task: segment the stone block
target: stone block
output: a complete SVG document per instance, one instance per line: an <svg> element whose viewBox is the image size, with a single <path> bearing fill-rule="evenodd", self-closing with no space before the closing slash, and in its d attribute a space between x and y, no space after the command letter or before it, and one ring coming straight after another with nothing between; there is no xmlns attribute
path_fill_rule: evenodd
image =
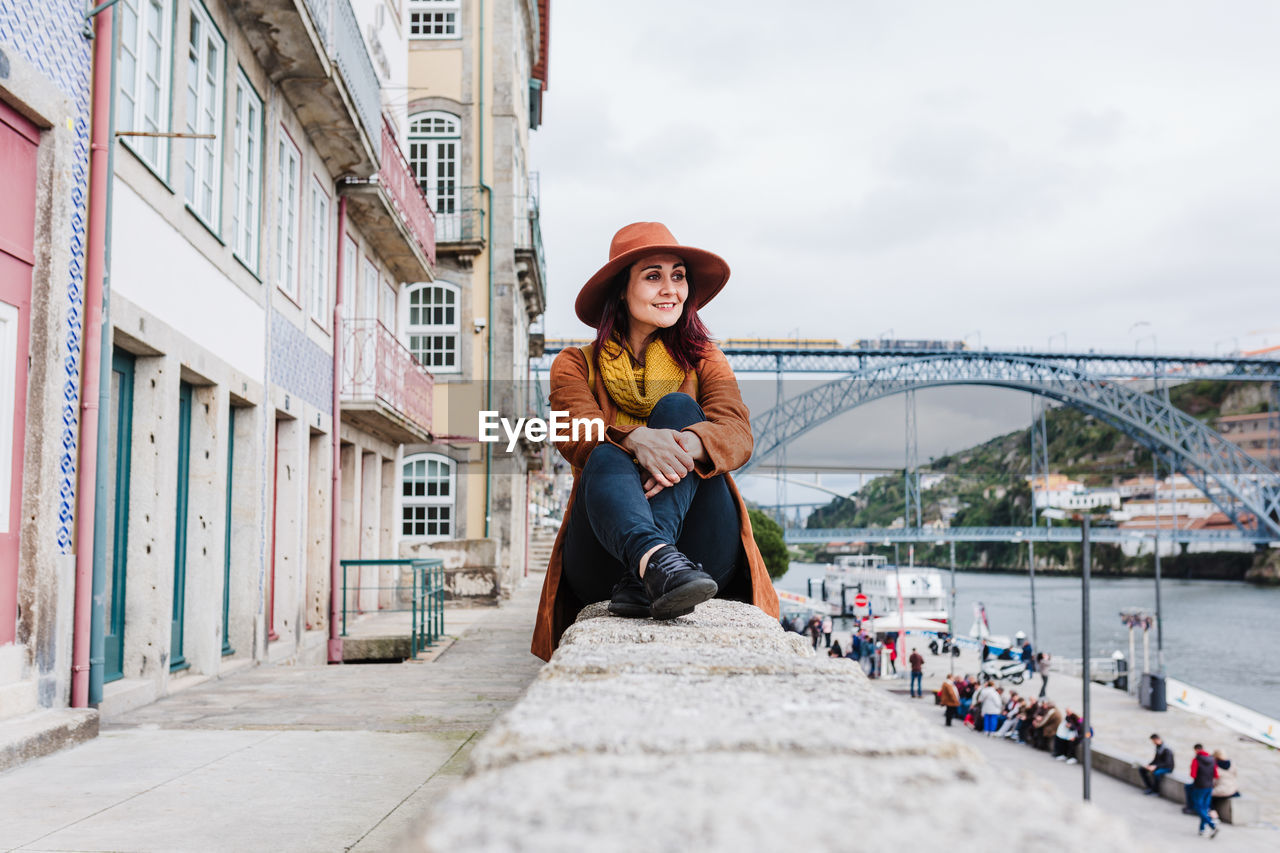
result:
<svg viewBox="0 0 1280 853"><path fill-rule="evenodd" d="M99 729L99 712L93 709L67 709L38 711L0 723L0 771L96 737Z"/></svg>
<svg viewBox="0 0 1280 853"><path fill-rule="evenodd" d="M783 630L781 625L774 625L769 628L752 628L748 625L740 626L698 624L692 615L662 622L646 619L621 619L615 616L575 621L560 639L562 648L583 642L592 646L634 646L641 643L657 643L670 647L700 648L717 646L743 649L772 654L813 657L813 647L798 634Z"/></svg>
<svg viewBox="0 0 1280 853"><path fill-rule="evenodd" d="M544 678L563 673L618 675L633 672L681 674L710 674L733 675L803 673L822 671L850 673L856 678L866 679L861 668L852 661L794 654L780 654L775 650L736 647L729 645L695 645L673 646L661 643L627 644L594 644L584 641L562 646L551 662L543 668Z"/></svg>
<svg viewBox="0 0 1280 853"><path fill-rule="evenodd" d="M470 539L436 542L401 542L399 555L403 558L439 558L443 560L445 596L446 601L474 603L497 603L501 596L500 572L497 563L497 541L493 539Z"/></svg>
<svg viewBox="0 0 1280 853"><path fill-rule="evenodd" d="M1258 800L1245 795L1237 797L1229 797L1213 798L1212 807L1217 811L1222 822L1238 826L1242 826L1259 823L1261 819L1260 804Z"/></svg>
<svg viewBox="0 0 1280 853"><path fill-rule="evenodd" d="M428 826L417 849L434 853L465 851L687 851L913 849L939 841L946 846L991 836L993 816L999 815L998 839L1003 848L1042 851L1128 851L1135 844L1122 824L1039 783L1010 785L1007 778L980 762L947 760L924 756L889 759L727 753L695 756L657 755L558 756L519 763L469 778L443 796L430 811Z"/></svg>
<svg viewBox="0 0 1280 853"><path fill-rule="evenodd" d="M715 601L680 619L664 622L610 618L600 603L585 609L525 695L474 747L467 778L431 807L415 849L430 851L546 850L639 851L835 850L912 847L946 838L958 843L991 835L992 815L999 815L1000 845L1035 850L1127 850L1133 845L1123 824L1035 782L1013 785L972 750L868 682L858 665L815 656L809 644L748 604Z"/></svg>
<svg viewBox="0 0 1280 853"><path fill-rule="evenodd" d="M634 671L616 675L589 673L549 666L530 687L522 701L497 723L471 756L477 770L554 754L632 754L663 753L684 757L700 753L757 752L783 756L816 755L876 756L930 754L939 757L976 759L976 753L933 727L869 684L854 667L828 666L804 660L787 672L740 674L699 671L650 673Z"/></svg>
<svg viewBox="0 0 1280 853"><path fill-rule="evenodd" d="M755 607L738 602L719 599L713 599L697 606L693 613L668 622L682 630L691 628L776 630L783 631L777 620ZM607 612L608 602L597 602L584 607L575 621L580 623L592 619L618 619ZM634 622L638 620L622 620L628 622Z"/></svg>
<svg viewBox="0 0 1280 853"><path fill-rule="evenodd" d="M406 636L391 636L347 637L342 640L343 663L369 662L374 661L384 662L405 660L411 656L411 637Z"/></svg>
<svg viewBox="0 0 1280 853"><path fill-rule="evenodd" d="M497 541L493 539L476 539L454 540L434 542L422 542L402 541L400 545L400 557L405 558L441 558L446 570L468 568L492 568L497 565Z"/></svg>

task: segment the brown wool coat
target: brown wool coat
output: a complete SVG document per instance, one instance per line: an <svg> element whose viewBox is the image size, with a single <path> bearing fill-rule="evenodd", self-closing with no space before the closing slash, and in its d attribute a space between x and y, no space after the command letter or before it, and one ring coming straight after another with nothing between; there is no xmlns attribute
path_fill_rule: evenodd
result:
<svg viewBox="0 0 1280 853"><path fill-rule="evenodd" d="M697 464L693 473L704 479L723 474L738 510L742 552L748 571L739 575L740 582L721 593L727 597L749 602L775 618L779 616L779 603L763 559L753 537L746 506L729 473L744 464L751 456L753 444L748 411L727 358L716 348L696 366L696 376L689 376L678 390L696 397L708 420L689 427L700 438L709 460ZM577 476L598 441L559 442L555 446L574 469L575 479L549 562L537 614L531 650L538 657L549 660L561 636L587 602L578 601L567 584L561 584L564 535L578 488ZM602 418L607 426L606 440L618 445L635 426L617 426L617 408L579 348L569 348L557 355L550 372L550 409L569 412L571 418Z"/></svg>

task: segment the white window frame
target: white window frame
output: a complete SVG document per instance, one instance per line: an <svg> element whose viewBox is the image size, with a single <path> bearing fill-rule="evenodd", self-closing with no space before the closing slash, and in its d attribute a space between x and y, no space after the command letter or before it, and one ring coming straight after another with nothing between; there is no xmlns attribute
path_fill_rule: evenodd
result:
<svg viewBox="0 0 1280 853"><path fill-rule="evenodd" d="M457 115L444 111L427 111L409 116L408 159L410 166L436 217L438 242L460 241L464 200L461 196L461 121Z"/></svg>
<svg viewBox="0 0 1280 853"><path fill-rule="evenodd" d="M357 291L358 283L357 268L361 258L357 241L348 234L343 237L346 242L344 259L343 282L344 297L342 307L342 320L345 326L344 335L349 335L352 321L356 318L354 308L358 295Z"/></svg>
<svg viewBox="0 0 1280 853"><path fill-rule="evenodd" d="M120 25L120 49L116 64L117 87L116 96L117 130L156 133L169 131L170 90L172 70L171 49L173 11L170 0L122 0L118 14ZM121 136L125 144L163 179L168 180L168 139L160 137L141 137Z"/></svg>
<svg viewBox="0 0 1280 853"><path fill-rule="evenodd" d="M408 36L409 40L445 40L461 38L461 0L409 0Z"/></svg>
<svg viewBox="0 0 1280 853"><path fill-rule="evenodd" d="M405 336L410 352L421 365L434 374L461 372L461 288L457 285L438 279L431 282L416 283L407 290L405 300L408 319ZM433 292L452 294L452 305L445 302L424 302L426 295ZM452 308L452 322L449 321L449 308Z"/></svg>
<svg viewBox="0 0 1280 853"><path fill-rule="evenodd" d="M311 281L310 308L312 318L322 326L327 327L329 284L328 274L329 268L330 198L314 174L311 181L310 202L311 225L310 232Z"/></svg>
<svg viewBox="0 0 1280 853"><path fill-rule="evenodd" d="M400 533L403 538L418 540L441 540L454 538L457 533L456 519L457 493L457 462L449 457L435 453L419 453L405 457L402 462L400 480ZM433 482L437 487L444 485L447 494L427 495ZM444 473L432 478L430 472L432 463L444 467ZM416 470L411 477L409 468L422 464L422 478L418 479ZM445 525L444 531L427 532L429 525ZM412 491L423 494L408 494Z"/></svg>
<svg viewBox="0 0 1280 853"><path fill-rule="evenodd" d="M281 128L277 155L278 175L277 218L277 286L295 302L299 301L299 281L298 258L300 239L301 153L286 132Z"/></svg>
<svg viewBox="0 0 1280 853"><path fill-rule="evenodd" d="M373 322L378 322L378 289L380 285L379 269L371 257L365 256L362 268L363 272L360 297L360 311L357 318Z"/></svg>
<svg viewBox="0 0 1280 853"><path fill-rule="evenodd" d="M187 133L213 134L214 139L187 139L184 168L184 199L198 217L217 233L219 222L222 163L222 134L226 57L226 41L199 0L190 0L187 67L187 113L185 127Z"/></svg>
<svg viewBox="0 0 1280 853"><path fill-rule="evenodd" d="M396 316L397 289L391 280L384 278L380 296L380 321L394 337L397 331Z"/></svg>
<svg viewBox="0 0 1280 853"><path fill-rule="evenodd" d="M253 272L258 273L260 261L260 248L263 142L263 103L242 69L237 69L235 103L235 129L233 163L233 180L232 244L234 253Z"/></svg>

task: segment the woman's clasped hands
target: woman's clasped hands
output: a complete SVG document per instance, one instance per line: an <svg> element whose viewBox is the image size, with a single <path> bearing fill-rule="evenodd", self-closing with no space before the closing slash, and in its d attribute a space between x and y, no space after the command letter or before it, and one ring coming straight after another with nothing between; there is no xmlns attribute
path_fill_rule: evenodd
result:
<svg viewBox="0 0 1280 853"><path fill-rule="evenodd" d="M646 474L643 485L645 497L650 498L666 487L674 486L694 469L695 462L705 458L705 452L700 439L694 432L665 429L655 429L641 426L630 432L622 444L634 457Z"/></svg>

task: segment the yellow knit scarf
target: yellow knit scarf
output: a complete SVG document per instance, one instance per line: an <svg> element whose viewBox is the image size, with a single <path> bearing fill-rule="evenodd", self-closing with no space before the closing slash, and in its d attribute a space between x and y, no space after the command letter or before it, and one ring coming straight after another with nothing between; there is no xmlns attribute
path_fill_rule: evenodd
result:
<svg viewBox="0 0 1280 853"><path fill-rule="evenodd" d="M614 341L607 343L599 354L601 376L605 389L618 408L617 421L619 425L646 424L652 409L663 396L678 390L686 378L686 371L678 365L661 340L655 339L646 346L643 366L637 364L628 350Z"/></svg>

